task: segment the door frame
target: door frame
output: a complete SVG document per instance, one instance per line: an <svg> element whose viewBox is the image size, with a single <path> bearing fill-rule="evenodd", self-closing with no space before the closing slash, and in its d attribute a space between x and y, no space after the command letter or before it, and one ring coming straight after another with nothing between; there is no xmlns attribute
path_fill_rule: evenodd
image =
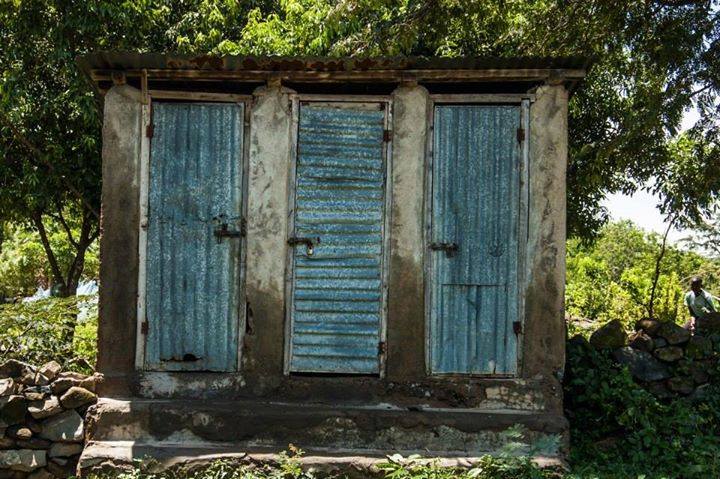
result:
<svg viewBox="0 0 720 479"><path fill-rule="evenodd" d="M512 378L521 376L523 351L522 344L523 332L517 335L516 374L506 374L440 373L432 371L432 347L431 343L432 307L434 301L433 274L435 266L434 256L428 247L432 241L433 217L433 205L434 129L435 107L447 105L471 105L476 106L515 105L520 107L520 125L525 131L524 140L517 145L517 156L520 160L519 183L518 242L518 272L517 276L518 286L518 320L524 329L525 317L525 294L527 283L527 248L529 217L529 172L530 104L535 101L535 95L531 94L442 94L430 96L427 116L424 200L424 224L423 245L425 284L425 335L424 342L426 375L444 377Z"/></svg>
<svg viewBox="0 0 720 479"><path fill-rule="evenodd" d="M384 129L392 131L392 95L359 95L291 94L291 158L288 179L288 218L287 235L295 235L295 225L296 195L300 106L304 103L378 103L385 106ZM381 287L381 302L379 332L379 342L386 345L387 337L388 284L389 275L392 201L392 133L389 140L384 142L383 150L384 174L384 216L382 224ZM285 305L285 324L283 370L284 375L297 374L302 372L292 372L290 368L293 338L294 282L294 248L286 244ZM378 373L380 378L385 377L386 351L378 353ZM348 376L357 376L357 374L344 374ZM329 373L316 373L321 376Z"/></svg>
<svg viewBox="0 0 720 479"><path fill-rule="evenodd" d="M147 336L146 321L147 237L149 222L149 199L151 140L147 133L152 125L153 101L182 101L190 103L232 103L243 104L243 150L240 154L242 176L240 200L240 213L243 220L247 217L247 203L249 163L248 159L249 149L250 122L253 97L249 95L149 90L146 104L141 106L141 137L139 161L139 216L138 239L138 266L135 369L139 371L169 371L164 369L148 368L146 364ZM236 259L239 270L238 279L238 334L237 359L233 370L225 372L235 372L240 370L243 338L246 319L245 274L246 270L246 236L241 236L239 245L240 257Z"/></svg>

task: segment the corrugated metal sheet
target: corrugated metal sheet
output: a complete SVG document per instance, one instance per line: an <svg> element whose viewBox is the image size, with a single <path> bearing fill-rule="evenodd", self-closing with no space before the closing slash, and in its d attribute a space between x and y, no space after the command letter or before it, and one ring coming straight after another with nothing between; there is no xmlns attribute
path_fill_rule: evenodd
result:
<svg viewBox="0 0 720 479"><path fill-rule="evenodd" d="M434 139L432 242L457 243L458 251L450 258L444 251L433 251L431 330L431 369L436 373L511 374L516 371L516 337L512 328L518 313L518 292L517 285L518 263L519 162L517 130L520 126L520 106L447 105L435 107Z"/></svg>
<svg viewBox="0 0 720 479"><path fill-rule="evenodd" d="M378 350L382 304L382 265L385 175L383 148L384 113L379 104L352 107L348 104L301 105L296 172L295 237L321 238L312 255L308 255L306 246L296 245L294 256L294 271L291 356L290 369L294 371L311 372L376 374L379 370Z"/></svg>
<svg viewBox="0 0 720 479"><path fill-rule="evenodd" d="M228 371L237 368L238 333L239 239L228 238L218 241L212 232L225 222L230 230L239 230L241 225L241 204L243 129L243 104L155 103L153 107L154 136L151 141L148 244L147 249L147 320L149 324L146 359L149 369Z"/></svg>

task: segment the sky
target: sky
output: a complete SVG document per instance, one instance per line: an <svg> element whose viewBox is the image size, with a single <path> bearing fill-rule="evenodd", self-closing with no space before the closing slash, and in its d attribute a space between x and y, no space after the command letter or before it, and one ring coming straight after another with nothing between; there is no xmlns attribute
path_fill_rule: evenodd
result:
<svg viewBox="0 0 720 479"><path fill-rule="evenodd" d="M607 209L613 221L629 219L639 226L646 230L664 234L667 226L662 215L657 208L659 198L645 191L639 191L630 196L621 194L611 194L602 203ZM699 118L698 111L693 109L686 112L681 126L682 130L690 128ZM673 229L668 236L670 241L675 242L686 237L689 232Z"/></svg>

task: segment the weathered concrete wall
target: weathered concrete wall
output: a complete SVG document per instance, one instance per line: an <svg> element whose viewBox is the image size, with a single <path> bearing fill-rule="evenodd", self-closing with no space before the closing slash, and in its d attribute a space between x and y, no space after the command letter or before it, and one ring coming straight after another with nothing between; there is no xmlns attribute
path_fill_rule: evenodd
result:
<svg viewBox="0 0 720 479"><path fill-rule="evenodd" d="M122 395L128 393L129 381L134 372L137 312L139 204L142 109L140 91L127 85L112 87L105 96L102 159L102 200L100 258L101 262L100 275L98 344L98 371L105 375L106 380L101 389L102 395Z"/></svg>
<svg viewBox="0 0 720 479"><path fill-rule="evenodd" d="M541 376L559 390L559 381L564 365L565 342L564 302L566 221L567 111L568 94L563 85L545 85L537 89L536 100L530 108L529 213L527 256L527 287L526 291L524 339L522 370L525 377Z"/></svg>
<svg viewBox="0 0 720 479"><path fill-rule="evenodd" d="M411 379L425 376L425 324L423 226L426 137L429 100L427 89L420 86L402 86L393 93L393 113L392 180L387 190L392 196L390 239L390 250L387 340L388 347L387 366L387 376L389 380Z"/></svg>
<svg viewBox="0 0 720 479"><path fill-rule="evenodd" d="M269 380L281 377L283 370L285 324L285 281L288 219L291 212L288 203L288 193L290 170L293 161L291 91L278 86L257 89L251 115L247 206L246 297L249 306L242 358L243 370L250 378L262 376Z"/></svg>

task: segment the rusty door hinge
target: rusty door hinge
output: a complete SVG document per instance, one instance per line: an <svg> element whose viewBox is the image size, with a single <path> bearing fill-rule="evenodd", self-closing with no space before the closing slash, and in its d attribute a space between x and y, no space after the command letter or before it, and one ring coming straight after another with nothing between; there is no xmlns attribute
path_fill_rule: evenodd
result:
<svg viewBox="0 0 720 479"><path fill-rule="evenodd" d="M523 331L522 324L520 321L516 321L514 322L513 323L513 330L516 335L518 335L522 334Z"/></svg>
<svg viewBox="0 0 720 479"><path fill-rule="evenodd" d="M392 140L392 131L390 130L384 130L383 133L383 140L384 142L388 142Z"/></svg>
<svg viewBox="0 0 720 479"><path fill-rule="evenodd" d="M518 128L517 131L517 141L520 143L524 142L525 138L525 129L523 128Z"/></svg>
<svg viewBox="0 0 720 479"><path fill-rule="evenodd" d="M385 355L387 352L387 347L386 342L383 341L378 343L378 355Z"/></svg>
<svg viewBox="0 0 720 479"><path fill-rule="evenodd" d="M141 324L141 332L143 335L147 335L149 331L149 326L147 321L143 321Z"/></svg>
<svg viewBox="0 0 720 479"><path fill-rule="evenodd" d="M146 126L146 137L148 138L152 138L154 134L154 125L151 123Z"/></svg>

